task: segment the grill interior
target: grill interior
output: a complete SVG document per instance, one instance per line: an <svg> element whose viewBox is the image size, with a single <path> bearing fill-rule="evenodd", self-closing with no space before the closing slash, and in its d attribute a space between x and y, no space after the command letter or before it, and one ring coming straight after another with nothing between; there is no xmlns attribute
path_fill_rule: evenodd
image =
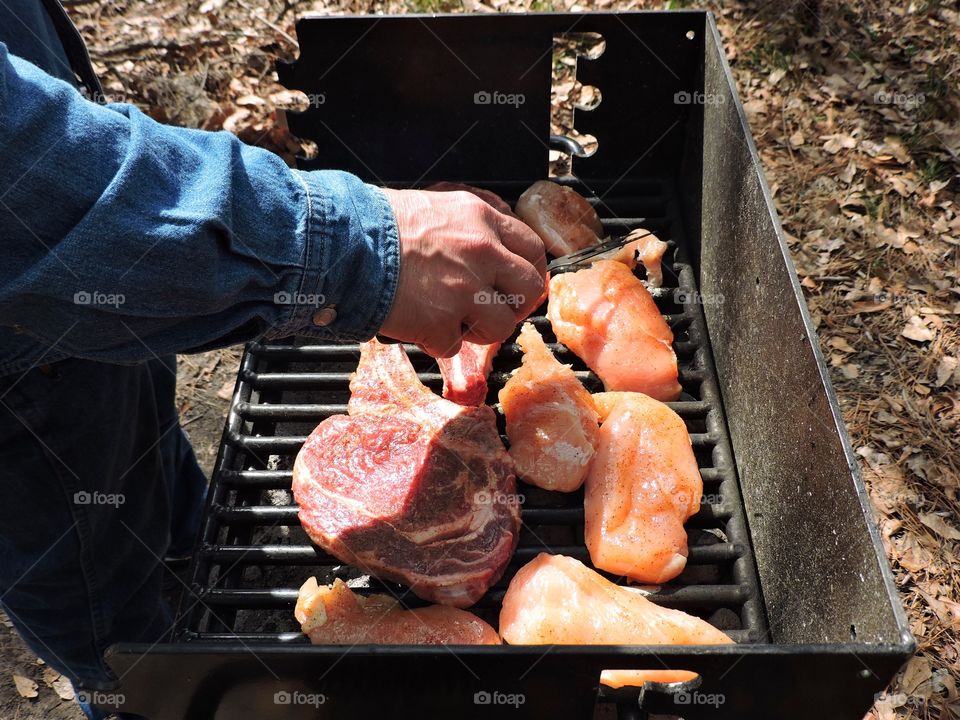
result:
<svg viewBox="0 0 960 720"><path fill-rule="evenodd" d="M412 608L422 602L404 587L370 578L314 547L300 526L290 490L292 463L306 436L323 418L346 411L349 377L359 357L357 345L321 345L298 342L251 345L245 354L212 484L201 541L195 556L191 579L193 595L184 597L176 633L177 641L307 642L292 615L299 585L312 574L325 583L339 576L360 593L390 593ZM591 199L602 216L620 215L603 221L608 234L620 234L642 225L672 243L664 263L665 287L654 292L657 304L674 331L683 395L670 405L686 423L704 482L702 510L687 523L690 545L689 563L681 575L666 585L650 588L650 600L705 618L739 642L759 643L766 639L763 606L743 508L693 267L689 264L674 188L662 180L623 183L619 195L601 200L573 181L567 183ZM496 627L501 597L517 569L540 552L562 553L590 563L583 541L583 493L550 493L520 482L523 524L518 549L503 578L471 609ZM541 306L531 319L561 362L569 363L590 391L602 391L602 384L573 353L557 344ZM489 382L488 403L493 404L510 371L519 365L521 352L512 339L499 351ZM422 381L438 393L443 384L434 360L414 347L406 348ZM522 188L492 188L512 202ZM497 416L503 434L503 417Z"/></svg>

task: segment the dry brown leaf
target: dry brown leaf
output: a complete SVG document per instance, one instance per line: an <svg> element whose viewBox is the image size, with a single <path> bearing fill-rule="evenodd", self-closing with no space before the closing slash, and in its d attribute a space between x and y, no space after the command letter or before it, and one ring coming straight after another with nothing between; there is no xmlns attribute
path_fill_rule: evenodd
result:
<svg viewBox="0 0 960 720"><path fill-rule="evenodd" d="M865 314L878 312L889 309L892 305L890 299L882 302L862 302L854 303L851 308L853 314Z"/></svg>
<svg viewBox="0 0 960 720"><path fill-rule="evenodd" d="M840 366L840 370L846 379L851 380L856 379L860 373L860 365L853 363L848 363Z"/></svg>
<svg viewBox="0 0 960 720"><path fill-rule="evenodd" d="M38 684L33 680L24 676L16 674L13 674L13 678L17 692L22 697L28 699L36 698L39 694L38 689Z"/></svg>
<svg viewBox="0 0 960 720"><path fill-rule="evenodd" d="M854 162L851 160L843 171L838 176L841 181L848 185L852 182L855 176L857 168Z"/></svg>
<svg viewBox="0 0 960 720"><path fill-rule="evenodd" d="M225 382L216 393L218 397L224 400L229 400L232 398L235 385L235 381L231 379Z"/></svg>
<svg viewBox="0 0 960 720"><path fill-rule="evenodd" d="M805 141L805 138L803 134L800 130L798 130L789 137L789 141L792 146L797 147L804 145Z"/></svg>
<svg viewBox="0 0 960 720"><path fill-rule="evenodd" d="M919 342L927 342L934 340L934 332L923 323L922 319L918 316L912 316L907 323L901 332L904 337Z"/></svg>
<svg viewBox="0 0 960 720"><path fill-rule="evenodd" d="M48 687L52 687L54 682L62 675L59 672L50 667L46 667L42 674L42 678L44 682Z"/></svg>
<svg viewBox="0 0 960 720"><path fill-rule="evenodd" d="M69 679L65 676L61 676L53 682L52 687L55 692L62 701L72 701L75 699L75 695L73 687Z"/></svg>
<svg viewBox="0 0 960 720"><path fill-rule="evenodd" d="M941 516L931 513L921 513L919 516L920 521L927 527L934 531L938 535L943 538L949 540L960 540L960 531L948 524Z"/></svg>
<svg viewBox="0 0 960 720"><path fill-rule="evenodd" d="M931 679L932 673L929 660L923 656L914 656L909 661L904 671L902 681L902 688L907 694L912 696L916 694L920 685Z"/></svg>
<svg viewBox="0 0 960 720"><path fill-rule="evenodd" d="M953 357L945 356L940 359L937 370L936 383L937 388L943 386L952 378L958 367L958 359Z"/></svg>
<svg viewBox="0 0 960 720"><path fill-rule="evenodd" d="M893 136L886 136L884 140L883 150L890 153L900 164L909 164L912 159L907 149L900 138Z"/></svg>
<svg viewBox="0 0 960 720"><path fill-rule="evenodd" d="M897 552L897 559L901 566L913 573L919 573L929 568L934 559L930 552L920 545L913 534L906 534L902 537L895 540L895 545Z"/></svg>
<svg viewBox="0 0 960 720"><path fill-rule="evenodd" d="M840 336L834 336L828 339L828 344L830 347L845 353L851 353L855 352L854 347L850 346L846 339Z"/></svg>
<svg viewBox="0 0 960 720"><path fill-rule="evenodd" d="M841 133L820 136L820 139L826 141L823 146L823 149L830 154L835 154L844 149L851 149L856 147L856 141L853 136Z"/></svg>

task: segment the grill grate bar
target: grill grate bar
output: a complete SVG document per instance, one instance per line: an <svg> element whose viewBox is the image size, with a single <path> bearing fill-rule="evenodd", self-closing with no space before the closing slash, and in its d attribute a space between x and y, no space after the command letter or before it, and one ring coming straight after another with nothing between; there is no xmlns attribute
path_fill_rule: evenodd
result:
<svg viewBox="0 0 960 720"><path fill-rule="evenodd" d="M241 546L214 546L201 549L201 553L209 560L234 564L302 564L307 565L312 564L337 566L342 564L311 545L245 545ZM744 553L738 544L724 543L712 545L692 546L689 550L688 565L710 564L735 560ZM567 546L553 545L549 547L518 547L512 564L521 564L533 559L540 552L548 551L552 553L567 555L589 563L589 555L583 545L571 545Z"/></svg>
<svg viewBox="0 0 960 720"><path fill-rule="evenodd" d="M244 419L275 420L301 420L313 422L318 422L331 415L347 413L347 403L342 403L297 405L293 404L273 404L255 405L243 403L237 406L236 410ZM710 403L698 401L664 403L683 418L693 417L706 415L710 408Z"/></svg>
<svg viewBox="0 0 960 720"><path fill-rule="evenodd" d="M284 372L262 373L251 371L241 371L241 378L256 389L277 389L288 390L297 389L342 390L348 386L351 372L330 372L321 374L304 372ZM438 372L417 372L419 380L429 387L438 388L442 386L442 375ZM600 382L592 372L585 370L574 370L574 375L589 388L600 389ZM699 370L692 370L681 367L679 377L681 384L685 382L702 381L705 374ZM501 386L509 379L510 374L493 369L489 377L489 384L493 386ZM688 355L695 351L695 344L680 341L673 343L679 358L684 354L684 348L688 348Z"/></svg>
<svg viewBox="0 0 960 720"><path fill-rule="evenodd" d="M240 608L273 609L294 608L299 592L296 588L256 589L227 589L211 588L196 594L204 605ZM672 608L699 608L706 604L713 606L731 606L741 604L746 598L747 591L738 585L691 585L663 590L647 596L659 605ZM500 608L505 589L492 589L473 607L480 608ZM400 590L392 593L411 606L423 605L408 590ZM384 587L357 587L350 588L355 592L362 595L385 593Z"/></svg>

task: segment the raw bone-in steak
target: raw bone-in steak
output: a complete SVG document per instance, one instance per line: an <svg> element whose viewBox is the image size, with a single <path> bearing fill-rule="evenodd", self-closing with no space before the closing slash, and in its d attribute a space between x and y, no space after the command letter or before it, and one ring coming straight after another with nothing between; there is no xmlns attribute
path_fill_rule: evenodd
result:
<svg viewBox="0 0 960 720"><path fill-rule="evenodd" d="M488 391L487 379L491 371L494 359L502 343L484 345L463 341L459 352L451 358L438 358L437 362L443 378L443 397L462 405L483 405Z"/></svg>
<svg viewBox="0 0 960 720"><path fill-rule="evenodd" d="M327 417L309 437L296 460L293 472L293 490L303 527L315 543L334 556L380 578L407 584L422 599L457 607L473 605L502 574L517 544L521 510L516 502L514 466L499 437L491 407L464 407L438 396L420 382L402 346L385 345L374 340L361 345L361 361L350 382L349 415Z"/></svg>

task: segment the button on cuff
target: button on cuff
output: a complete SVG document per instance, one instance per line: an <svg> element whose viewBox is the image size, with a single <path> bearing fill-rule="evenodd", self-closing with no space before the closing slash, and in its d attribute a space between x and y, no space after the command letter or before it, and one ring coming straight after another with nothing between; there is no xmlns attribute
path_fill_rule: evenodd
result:
<svg viewBox="0 0 960 720"><path fill-rule="evenodd" d="M327 327L335 321L337 317L335 306L327 306L317 311L312 317L312 324L319 327Z"/></svg>

